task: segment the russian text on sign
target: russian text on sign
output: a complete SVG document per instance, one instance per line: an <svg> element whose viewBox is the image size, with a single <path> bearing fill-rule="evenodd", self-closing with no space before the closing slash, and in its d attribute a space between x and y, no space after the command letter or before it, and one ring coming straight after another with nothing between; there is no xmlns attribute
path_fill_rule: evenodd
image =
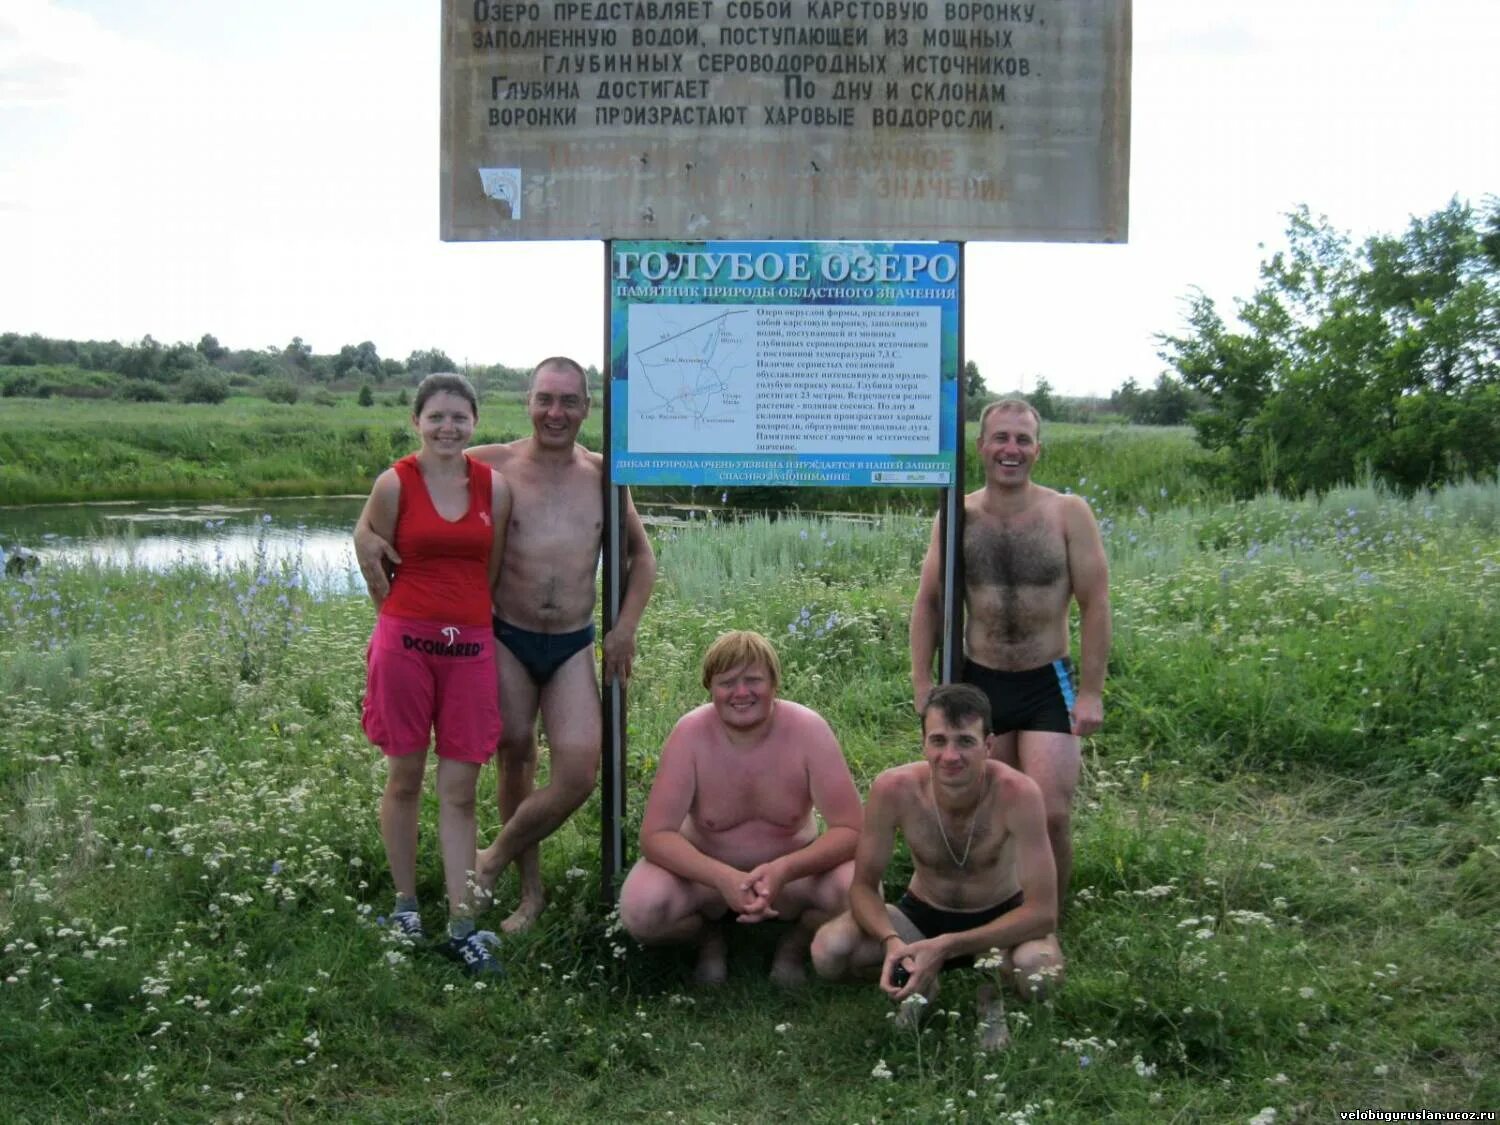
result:
<svg viewBox="0 0 1500 1125"><path fill-rule="evenodd" d="M1130 0L651 0L443 0L443 238L631 237L804 238L820 229L871 237L1013 237L1072 240L1123 239L1128 189Z"/></svg>

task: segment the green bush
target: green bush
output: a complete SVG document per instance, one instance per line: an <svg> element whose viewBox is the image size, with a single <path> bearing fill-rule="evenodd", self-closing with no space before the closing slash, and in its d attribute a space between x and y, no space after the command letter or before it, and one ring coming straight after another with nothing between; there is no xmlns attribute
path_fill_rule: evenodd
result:
<svg viewBox="0 0 1500 1125"><path fill-rule="evenodd" d="M295 404L299 397L299 388L289 380L282 379L271 381L265 385L263 393L265 398L269 401L289 405Z"/></svg>
<svg viewBox="0 0 1500 1125"><path fill-rule="evenodd" d="M113 394L119 382L119 377L111 373L85 369L69 364L42 364L21 366L0 366L0 397L18 397L47 398L54 396L73 398L106 398Z"/></svg>
<svg viewBox="0 0 1500 1125"><path fill-rule="evenodd" d="M194 372L183 379L179 386L179 398L186 403L215 404L221 403L229 396L229 388L226 380L221 376L204 372Z"/></svg>
<svg viewBox="0 0 1500 1125"><path fill-rule="evenodd" d="M42 392L42 382L33 370L29 370L13 371L0 378L0 397L46 397Z"/></svg>

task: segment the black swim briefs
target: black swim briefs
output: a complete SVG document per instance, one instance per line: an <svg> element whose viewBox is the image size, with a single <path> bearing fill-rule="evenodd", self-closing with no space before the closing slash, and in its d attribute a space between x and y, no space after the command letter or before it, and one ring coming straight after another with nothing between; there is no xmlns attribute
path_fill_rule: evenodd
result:
<svg viewBox="0 0 1500 1125"><path fill-rule="evenodd" d="M510 651L522 665L537 688L544 686L564 663L580 650L592 644L595 636L595 629L592 623L579 630L554 634L536 632L511 625L494 616L492 625L495 638Z"/></svg>
<svg viewBox="0 0 1500 1125"><path fill-rule="evenodd" d="M997 734L1015 731L1036 731L1072 733L1071 712L1074 706L1075 694L1067 662L1059 659L1041 667L1019 672L998 671L969 660L965 661L962 680L984 691L991 704L993 729Z"/></svg>
<svg viewBox="0 0 1500 1125"><path fill-rule="evenodd" d="M925 938L975 929L1020 907L1024 900L1021 890L997 905L976 911L953 911L934 907L915 895L908 889L895 905ZM944 963L943 969L971 967L975 958L970 955L951 959Z"/></svg>

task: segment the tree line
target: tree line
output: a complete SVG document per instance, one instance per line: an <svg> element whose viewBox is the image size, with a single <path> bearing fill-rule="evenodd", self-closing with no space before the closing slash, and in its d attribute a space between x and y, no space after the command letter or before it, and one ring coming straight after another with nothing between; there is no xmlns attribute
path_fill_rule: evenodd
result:
<svg viewBox="0 0 1500 1125"><path fill-rule="evenodd" d="M1211 298L1198 291L1189 298L1185 332L1158 334L1166 369L1149 388L1129 379L1105 400L1061 397L1044 377L1025 395L1047 421L1092 421L1113 418L1150 426L1191 424L1202 447L1215 452L1233 490L1244 497L1268 488L1294 497L1368 479L1404 493L1469 478L1494 479L1500 462L1500 198L1488 197L1478 209L1457 199L1395 234L1377 234L1358 242L1303 207L1289 216L1285 246L1261 263L1259 286L1249 298L1235 300L1235 325L1228 325ZM162 344L148 335L137 343L58 340L0 333L0 394L220 402L234 389L289 403L308 393L316 401L334 402L333 389L358 390L361 403L373 403L373 388L405 388L431 371L458 367L440 348L412 351L404 361L381 356L371 340L319 355L299 337L280 347L234 350L207 333L196 343ZM464 367L483 392L522 389L527 370L496 364ZM975 419L990 395L974 361L964 370L965 415ZM600 386L599 372L589 368L591 386Z"/></svg>
<svg viewBox="0 0 1500 1125"><path fill-rule="evenodd" d="M1237 326L1227 325L1212 300L1200 292L1191 298L1185 333L1160 335L1162 357L1202 402L1190 419L1204 448L1220 451L1235 491L1244 497L1269 489L1291 496L1325 492L1339 485L1370 479L1403 494L1467 479L1495 479L1500 460L1500 198L1491 196L1477 209L1456 199L1427 217L1413 217L1404 231L1355 241L1303 207L1289 216L1285 247L1261 263L1259 286L1250 298L1236 301Z"/></svg>
<svg viewBox="0 0 1500 1125"><path fill-rule="evenodd" d="M231 349L207 332L196 342L161 343L148 334L136 343L122 344L117 341L80 341L0 332L0 396L115 398L131 401L221 402L233 392L248 393L291 404L306 396L314 401L335 402L335 390L358 391L361 403L372 404L374 389L406 388L430 372L460 369L440 347L413 351L404 360L381 356L374 341L343 345L336 353L318 354L298 335L285 345L259 349ZM480 364L463 368L481 390L517 390L523 387L529 370L500 364ZM597 385L598 371L590 367L589 375Z"/></svg>

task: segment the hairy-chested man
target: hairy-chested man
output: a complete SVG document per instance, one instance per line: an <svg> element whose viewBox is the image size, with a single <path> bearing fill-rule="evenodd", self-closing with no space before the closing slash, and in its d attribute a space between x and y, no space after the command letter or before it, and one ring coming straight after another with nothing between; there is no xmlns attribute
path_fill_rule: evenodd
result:
<svg viewBox="0 0 1500 1125"><path fill-rule="evenodd" d="M777 919L794 923L773 957L772 978L793 985L805 979L804 958L816 927L845 908L861 820L860 800L838 743L826 720L810 709L779 697L780 665L771 643L757 633L740 631L720 636L703 656L702 681L712 699L680 719L664 744L644 814L640 838L642 856L623 884L620 915L626 930L644 944L697 942L699 950L696 977L700 983L717 984L726 978L725 935L719 920L732 915L742 924ZM814 811L827 827L820 835Z"/></svg>
<svg viewBox="0 0 1500 1125"><path fill-rule="evenodd" d="M577 444L577 434L591 406L585 371L572 359L554 357L542 361L532 373L526 397L533 435L513 442L472 447L467 454L498 469L512 492L512 510L494 603L501 719L498 800L503 827L496 839L475 858L479 900L493 897L495 884L506 867L517 862L521 877L521 902L501 928L510 933L529 928L545 905L537 845L562 825L593 791L601 748L601 715L593 647L597 568L603 531L603 458ZM654 583L657 563L628 491L624 497L623 530L629 570L616 625L603 639L605 679L628 680L636 648L636 632ZM384 560L400 561L388 544L371 534L363 516L355 535L361 570L372 591L386 587ZM539 713L551 752L549 784L534 789L537 720Z"/></svg>
<svg viewBox="0 0 1500 1125"><path fill-rule="evenodd" d="M999 977L1025 999L1036 999L1058 984L1064 963L1055 933L1057 906L1053 862L1047 836L1041 791L1028 777L992 757L989 703L979 690L962 684L937 687L928 695L922 715L924 760L881 772L871 787L856 857L849 911L828 923L816 935L811 953L819 975L834 979L878 972L880 986L909 1019L917 1009L905 1003L910 998L934 999L940 970L969 965L976 956L998 956ZM887 905L882 894L882 877L892 858L897 830L906 839L914 865L910 884L898 903ZM999 991L986 982L979 990L981 1047L1002 1048L1008 1037Z"/></svg>
<svg viewBox="0 0 1500 1125"><path fill-rule="evenodd" d="M963 680L984 690L992 705L996 756L1036 781L1042 791L1058 881L1058 902L1064 899L1072 871L1070 809L1080 770L1079 738L1097 731L1103 716L1102 692L1111 633L1107 563L1097 524L1086 501L1033 483L1030 472L1041 452L1039 415L1024 400L1010 399L990 404L981 415L978 450L985 472L985 485L965 497L963 546L966 617ZM940 546L937 525L923 565L909 627L915 704L920 711L933 684L933 662L942 629ZM1075 690L1069 667L1069 604L1076 599L1080 613L1079 681Z"/></svg>

